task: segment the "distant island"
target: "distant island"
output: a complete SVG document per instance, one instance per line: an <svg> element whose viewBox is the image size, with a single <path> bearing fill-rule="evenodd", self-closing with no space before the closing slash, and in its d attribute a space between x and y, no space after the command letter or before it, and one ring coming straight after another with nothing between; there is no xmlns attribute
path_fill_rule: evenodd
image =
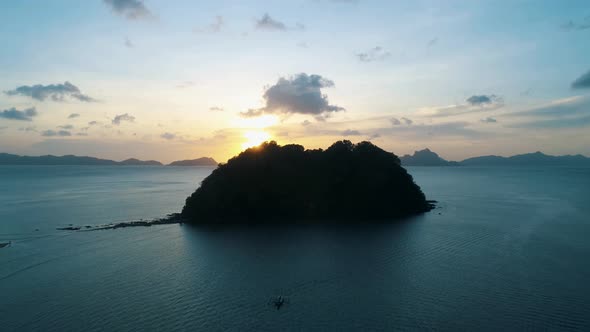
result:
<svg viewBox="0 0 590 332"><path fill-rule="evenodd" d="M62 156L44 155L46 156L22 156L4 153L0 153L0 165L65 165L88 166L164 166L160 161L150 160L145 161L133 158L128 159L121 161L117 161L92 157L68 155ZM217 166L217 162L211 158L204 157L198 159L190 160L176 161L169 164L169 166Z"/></svg>
<svg viewBox="0 0 590 332"><path fill-rule="evenodd" d="M200 224L247 224L264 222L277 223L296 221L331 221L339 223L345 221L392 220L426 212L433 208L432 202L427 201L419 186L415 184L412 177L400 164L399 157L368 142L353 144L349 141L338 141L325 150L305 150L303 146L294 144L281 146L274 142L267 142L257 147L248 149L221 165L203 181L200 187L187 199L181 215L187 223Z"/></svg>
<svg viewBox="0 0 590 332"><path fill-rule="evenodd" d="M413 155L405 155L400 158L401 162L403 166L456 166L460 163L452 161L448 161L442 158L437 154L427 148L419 151L415 151Z"/></svg>
<svg viewBox="0 0 590 332"><path fill-rule="evenodd" d="M573 167L590 166L590 158L580 155L574 155L552 156L539 152L522 154L509 157L495 156L491 155L471 158L461 161L460 164L467 166L528 166L532 165L537 166L568 166Z"/></svg>
<svg viewBox="0 0 590 332"><path fill-rule="evenodd" d="M169 166L217 166L218 164L213 158L203 157L201 158L191 160L187 160L175 161L169 164Z"/></svg>
<svg viewBox="0 0 590 332"><path fill-rule="evenodd" d="M590 158L580 155L574 155L552 156L539 152L515 155L510 157L497 156L493 155L468 158L462 161L447 161L436 153L427 148L414 152L413 156L407 154L399 158L402 166L551 166L590 167ZM92 157L71 155L57 156L50 155L40 156L22 156L0 152L0 165L57 165L96 166L164 166L161 162L154 160L142 160L131 158L121 161L117 161ZM219 163L210 157L202 157L202 158L174 161L165 166L181 166L187 167L196 166L216 167Z"/></svg>
<svg viewBox="0 0 590 332"><path fill-rule="evenodd" d="M442 158L437 154L428 149L417 151L412 155L404 155L400 159L403 166L558 166L581 167L590 166L590 158L580 155L571 155L555 156L547 155L541 152L515 155L510 157L495 156L493 155L469 158L462 161L448 161Z"/></svg>

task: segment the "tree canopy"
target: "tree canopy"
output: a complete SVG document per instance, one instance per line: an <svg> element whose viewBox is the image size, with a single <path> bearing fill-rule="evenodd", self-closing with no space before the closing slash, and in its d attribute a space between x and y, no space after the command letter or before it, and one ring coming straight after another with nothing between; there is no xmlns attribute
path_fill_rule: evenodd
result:
<svg viewBox="0 0 590 332"><path fill-rule="evenodd" d="M203 181L201 185L187 200L181 215L190 223L203 224L215 223L232 224L247 224L269 222L331 221L335 222L388 219L395 219L429 211L432 207L421 190L414 182L411 176L400 164L399 157L383 150L369 142L354 144L346 140L337 142L325 150L305 150L303 146L294 144L282 146L273 141L246 150L219 167Z"/></svg>

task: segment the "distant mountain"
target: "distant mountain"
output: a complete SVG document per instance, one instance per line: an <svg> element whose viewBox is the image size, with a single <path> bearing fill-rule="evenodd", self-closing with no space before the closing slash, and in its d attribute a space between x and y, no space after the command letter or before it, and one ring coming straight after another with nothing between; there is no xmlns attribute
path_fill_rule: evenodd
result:
<svg viewBox="0 0 590 332"><path fill-rule="evenodd" d="M472 166L526 166L530 165L541 166L590 166L590 158L578 154L578 155L551 156L540 152L536 152L534 153L522 154L509 157L495 156L494 155L477 157L467 159L460 162L461 165Z"/></svg>
<svg viewBox="0 0 590 332"><path fill-rule="evenodd" d="M573 155L555 156L547 155L541 152L515 155L510 157L505 157L492 155L469 158L460 162L448 161L442 158L437 154L427 148L423 150L414 152L414 155L405 155L399 158L403 166L590 166L590 158L580 155Z"/></svg>
<svg viewBox="0 0 590 332"><path fill-rule="evenodd" d="M405 155L400 158L401 162L403 166L456 166L459 164L456 162L451 162L446 160L442 158L437 154L427 148L419 151L415 151L413 155Z"/></svg>
<svg viewBox="0 0 590 332"><path fill-rule="evenodd" d="M152 160L143 161L134 158L130 158L120 162L117 164L124 165L139 165L144 166L142 165L151 166L162 166L163 164L158 161Z"/></svg>
<svg viewBox="0 0 590 332"><path fill-rule="evenodd" d="M51 155L41 156L21 156L10 154L0 153L0 165L94 165L98 166L121 165L162 165L160 162L151 160L149 161L143 161L136 159L128 159L121 162L105 159L101 159L92 157L68 155L62 156L55 156Z"/></svg>
<svg viewBox="0 0 590 332"><path fill-rule="evenodd" d="M214 159L206 157L190 160L187 160L175 161L169 164L168 166L217 166L218 164Z"/></svg>

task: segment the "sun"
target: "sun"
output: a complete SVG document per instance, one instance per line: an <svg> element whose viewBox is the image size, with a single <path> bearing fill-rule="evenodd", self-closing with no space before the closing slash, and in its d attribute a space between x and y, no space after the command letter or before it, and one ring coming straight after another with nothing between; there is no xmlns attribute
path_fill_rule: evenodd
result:
<svg viewBox="0 0 590 332"><path fill-rule="evenodd" d="M242 149L246 149L257 146L264 142L269 140L272 136L266 132L262 131L247 131L244 133L244 137L248 140L242 144Z"/></svg>

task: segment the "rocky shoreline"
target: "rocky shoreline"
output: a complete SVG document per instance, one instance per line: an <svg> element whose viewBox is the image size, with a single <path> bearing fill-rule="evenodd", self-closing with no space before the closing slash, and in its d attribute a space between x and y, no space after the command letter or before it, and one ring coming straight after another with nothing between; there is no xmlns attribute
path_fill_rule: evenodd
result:
<svg viewBox="0 0 590 332"><path fill-rule="evenodd" d="M93 231L104 230L117 229L131 227L149 227L157 225L180 224L184 223L184 219L182 217L179 213L175 213L165 216L167 217L151 220L141 220L125 222L113 223L108 224L104 225L92 226L75 226L71 225L67 227L57 228L57 230L70 231Z"/></svg>

